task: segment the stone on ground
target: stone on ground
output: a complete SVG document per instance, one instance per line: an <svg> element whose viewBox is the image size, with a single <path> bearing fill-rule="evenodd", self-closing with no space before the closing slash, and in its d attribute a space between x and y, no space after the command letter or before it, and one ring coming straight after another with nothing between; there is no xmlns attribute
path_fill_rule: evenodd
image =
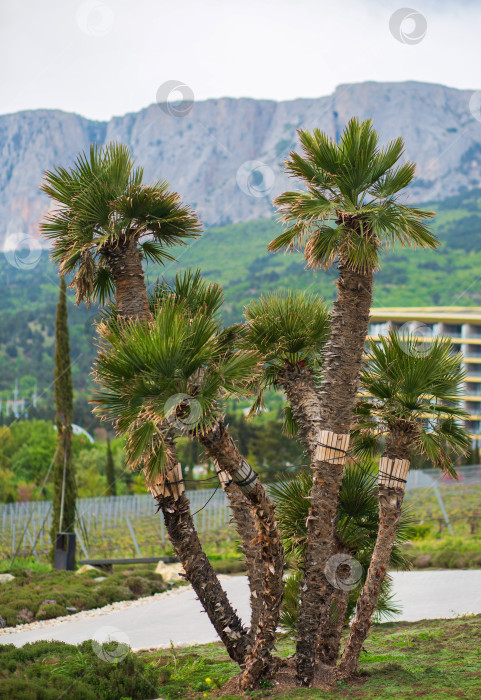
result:
<svg viewBox="0 0 481 700"><path fill-rule="evenodd" d="M99 570L95 567L87 564L83 565L74 573L78 574L82 574L90 570L94 571L98 571Z"/></svg>
<svg viewBox="0 0 481 700"><path fill-rule="evenodd" d="M177 563L167 564L161 561L157 565L155 571L156 574L160 574L163 578L164 582L179 581L181 577L185 573L181 563Z"/></svg>

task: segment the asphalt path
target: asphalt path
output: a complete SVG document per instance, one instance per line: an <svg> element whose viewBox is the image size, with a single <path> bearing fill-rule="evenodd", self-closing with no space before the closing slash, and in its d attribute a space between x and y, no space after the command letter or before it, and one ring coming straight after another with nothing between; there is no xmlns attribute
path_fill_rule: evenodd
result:
<svg viewBox="0 0 481 700"><path fill-rule="evenodd" d="M109 639L130 645L134 649L201 643L214 642L217 638L215 631L192 590L189 588L170 597L154 596L145 601L108 612L93 611L89 614L81 613L59 622L51 621L48 625L0 632L0 644L12 643L18 646L38 640L56 640L77 644L87 639L97 639L100 643ZM438 571L393 572L395 599L402 607L402 612L396 619L406 621L414 621L422 619L449 618L472 613L481 614L481 570L446 570ZM230 599L245 623L249 621L249 600L247 580L245 576L224 577L222 582Z"/></svg>

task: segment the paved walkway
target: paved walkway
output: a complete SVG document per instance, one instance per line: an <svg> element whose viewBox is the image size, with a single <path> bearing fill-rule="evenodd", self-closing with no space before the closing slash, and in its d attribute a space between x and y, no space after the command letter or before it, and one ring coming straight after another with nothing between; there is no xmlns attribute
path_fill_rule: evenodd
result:
<svg viewBox="0 0 481 700"><path fill-rule="evenodd" d="M172 641L175 645L212 642L216 640L216 633L191 588L170 597L153 597L142 603L138 601L121 609L105 612L92 611L91 615L81 613L61 622L53 621L46 626L0 634L0 643L12 643L18 646L38 640L53 639L75 644L90 638L105 642L108 638L127 643L134 649L150 647L168 647ZM408 621L415 621L420 619L447 618L470 613L481 613L481 570L452 571L400 572L393 574L395 598L402 604L403 612L397 619ZM224 577L223 584L230 598L245 622L249 619L248 589L246 576Z"/></svg>

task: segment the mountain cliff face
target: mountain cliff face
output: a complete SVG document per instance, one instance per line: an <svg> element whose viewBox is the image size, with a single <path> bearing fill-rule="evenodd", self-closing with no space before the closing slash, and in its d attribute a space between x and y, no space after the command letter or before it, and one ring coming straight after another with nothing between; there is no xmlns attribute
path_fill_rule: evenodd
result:
<svg viewBox="0 0 481 700"><path fill-rule="evenodd" d="M186 116L177 116L155 104L137 113L114 118L107 123L94 122L73 114L47 110L29 111L0 117L0 244L8 234L22 232L34 236L38 235L38 222L48 209L48 199L37 189L44 170L55 165L69 165L79 150L88 148L89 143L118 140L127 144L145 170L146 180L164 179L198 210L206 225L218 225L269 216L273 212L272 199L282 190L295 185L282 172L282 161L296 145L296 129L318 127L336 138L350 116L371 117L383 140L402 135L406 143L406 156L418 163L417 178L410 191L410 202L435 200L481 185L481 124L469 109L472 91L462 91L442 86L412 82L400 83L368 83L341 86L331 95L317 99L300 99L288 102L225 98L196 102Z"/></svg>

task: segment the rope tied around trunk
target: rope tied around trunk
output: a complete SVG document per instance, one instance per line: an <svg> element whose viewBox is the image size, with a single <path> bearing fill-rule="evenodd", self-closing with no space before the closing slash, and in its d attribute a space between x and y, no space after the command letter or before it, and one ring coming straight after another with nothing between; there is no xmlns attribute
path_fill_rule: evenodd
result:
<svg viewBox="0 0 481 700"><path fill-rule="evenodd" d="M390 481L395 481L401 483L407 483L407 479L404 479L400 477L392 475L391 473L385 471L379 470L379 473L378 471L380 477L386 478ZM382 484L380 485L384 485L386 484Z"/></svg>
<svg viewBox="0 0 481 700"><path fill-rule="evenodd" d="M203 506L193 513L191 514L192 518L194 516L206 508L209 503L215 495L221 485L219 483ZM158 495L153 497L157 502L157 509L154 514L156 514L160 511L163 506L165 506L166 497L162 495ZM175 483L174 481L169 483Z"/></svg>

